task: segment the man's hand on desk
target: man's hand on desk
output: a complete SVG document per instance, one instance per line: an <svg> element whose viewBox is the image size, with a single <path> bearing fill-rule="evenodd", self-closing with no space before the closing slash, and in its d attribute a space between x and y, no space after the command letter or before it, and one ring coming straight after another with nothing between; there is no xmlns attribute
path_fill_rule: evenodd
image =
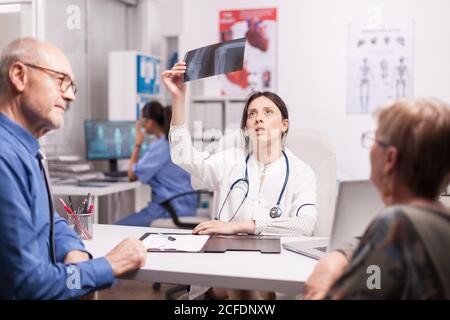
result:
<svg viewBox="0 0 450 320"><path fill-rule="evenodd" d="M74 251L70 251L65 257L64 262L66 264L71 264L89 260L90 258L89 254L88 254L85 252L77 250L72 250Z"/></svg>
<svg viewBox="0 0 450 320"><path fill-rule="evenodd" d="M194 234L204 235L215 234L231 235L235 234L240 233L254 234L255 230L255 223L253 220L235 221L228 222L222 221L211 220L211 221L202 222L194 228L193 233Z"/></svg>
<svg viewBox="0 0 450 320"><path fill-rule="evenodd" d="M143 266L144 266L146 257L146 250L144 246L140 240L133 238L127 238L120 243L104 257L110 262L113 272L114 276L120 276L128 272L138 269Z"/></svg>

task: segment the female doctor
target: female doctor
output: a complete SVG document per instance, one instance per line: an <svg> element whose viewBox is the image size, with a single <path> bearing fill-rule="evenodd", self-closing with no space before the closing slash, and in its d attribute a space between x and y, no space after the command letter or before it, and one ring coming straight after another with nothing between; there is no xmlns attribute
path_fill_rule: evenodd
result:
<svg viewBox="0 0 450 320"><path fill-rule="evenodd" d="M230 148L206 157L192 146L190 132L186 129L184 104L186 88L182 80L186 69L186 64L180 61L170 70L163 72L162 78L165 85L172 96L173 110L169 139L172 160L191 174L192 186L196 189L207 189L215 191L219 201L215 219L200 224L193 230L193 234L270 234L304 236L312 236L317 215L316 204L316 179L313 170L285 147L283 143L289 127L288 110L279 96L270 92L257 92L251 95L246 103L242 117L241 127L246 143L246 148Z"/></svg>

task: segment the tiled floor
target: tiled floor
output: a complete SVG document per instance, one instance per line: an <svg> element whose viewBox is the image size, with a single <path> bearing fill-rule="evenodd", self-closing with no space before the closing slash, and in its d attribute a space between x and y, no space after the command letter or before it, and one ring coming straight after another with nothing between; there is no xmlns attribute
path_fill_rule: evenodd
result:
<svg viewBox="0 0 450 320"><path fill-rule="evenodd" d="M103 290L98 293L98 300L161 300L165 299L165 293L167 289L174 287L174 285L162 284L160 290L154 290L152 283L138 281L128 280L117 280L116 285L112 288Z"/></svg>

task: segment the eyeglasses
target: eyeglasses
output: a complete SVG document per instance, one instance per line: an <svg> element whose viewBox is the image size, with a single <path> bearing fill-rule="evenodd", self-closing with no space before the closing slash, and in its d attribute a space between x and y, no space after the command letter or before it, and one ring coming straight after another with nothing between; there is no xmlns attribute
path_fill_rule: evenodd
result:
<svg viewBox="0 0 450 320"><path fill-rule="evenodd" d="M60 80L60 89L62 93L66 93L69 88L72 88L74 95L77 93L77 88L76 84L72 81L71 77L67 74L62 72L50 69L36 65L27 63L24 63L26 66L40 70L45 72L49 72L57 74L61 76L63 76L63 78L57 78L57 80Z"/></svg>
<svg viewBox="0 0 450 320"><path fill-rule="evenodd" d="M371 148L374 143L378 143L381 146L386 148L390 146L389 144L378 139L376 139L375 134L374 132L364 132L361 137L361 143L364 148Z"/></svg>

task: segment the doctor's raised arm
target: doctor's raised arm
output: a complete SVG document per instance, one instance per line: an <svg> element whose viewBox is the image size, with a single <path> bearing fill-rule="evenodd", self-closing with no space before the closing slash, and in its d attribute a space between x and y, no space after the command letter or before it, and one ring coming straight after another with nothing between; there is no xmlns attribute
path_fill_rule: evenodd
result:
<svg viewBox="0 0 450 320"><path fill-rule="evenodd" d="M212 190L218 185L221 174L218 165L214 163L214 157L206 159L205 154L195 149L192 143L191 136L187 128L185 113L185 106L186 86L183 80L183 76L186 70L186 65L183 61L175 64L173 68L162 73L162 80L168 91L172 97L172 118L168 138L170 146L170 150L172 161L181 167L192 175L193 186L197 189L208 189Z"/></svg>

